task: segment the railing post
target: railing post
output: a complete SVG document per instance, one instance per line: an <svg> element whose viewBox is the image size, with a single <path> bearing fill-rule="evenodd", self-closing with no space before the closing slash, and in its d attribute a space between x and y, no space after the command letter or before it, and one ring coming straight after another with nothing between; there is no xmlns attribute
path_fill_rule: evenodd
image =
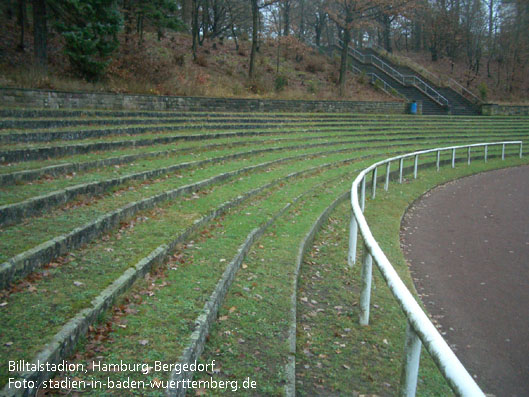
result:
<svg viewBox="0 0 529 397"><path fill-rule="evenodd" d="M484 150L484 161L487 162L488 149L488 145L485 145Z"/></svg>
<svg viewBox="0 0 529 397"><path fill-rule="evenodd" d="M417 177L418 160L419 155L415 155L414 164L414 179L418 178Z"/></svg>
<svg viewBox="0 0 529 397"><path fill-rule="evenodd" d="M417 380L419 367L421 348L421 341L408 321L406 330L405 351L404 363L401 375L399 397L414 397L416 393Z"/></svg>
<svg viewBox="0 0 529 397"><path fill-rule="evenodd" d="M389 186L390 172L390 163L392 163L388 161L386 165L386 174L385 183L384 187L385 191L388 191Z"/></svg>
<svg viewBox="0 0 529 397"><path fill-rule="evenodd" d="M399 183L402 183L403 177L403 158L400 158L399 165Z"/></svg>
<svg viewBox="0 0 529 397"><path fill-rule="evenodd" d="M440 169L440 152L442 151L438 150L437 152L436 167L437 171L441 170Z"/></svg>
<svg viewBox="0 0 529 397"><path fill-rule="evenodd" d="M377 174L377 170L376 166L373 170L372 177L372 199L374 199L376 195Z"/></svg>
<svg viewBox="0 0 529 397"><path fill-rule="evenodd" d="M456 150L454 147L452 150L452 168L455 168L455 160Z"/></svg>
<svg viewBox="0 0 529 397"><path fill-rule="evenodd" d="M505 144L502 144L502 160L506 159L505 158Z"/></svg>
<svg viewBox="0 0 529 397"><path fill-rule="evenodd" d="M362 277L362 289L360 297L360 317L359 319L360 325L368 325L369 323L370 298L372 278L372 257L369 252L368 248L364 243L364 252L361 279Z"/></svg>
<svg viewBox="0 0 529 397"><path fill-rule="evenodd" d="M523 145L521 141L520 144L519 156L521 159L523 155L522 150L522 145Z"/></svg>
<svg viewBox="0 0 529 397"><path fill-rule="evenodd" d="M471 149L470 145L467 149L467 165L470 165L471 161Z"/></svg>
<svg viewBox="0 0 529 397"><path fill-rule="evenodd" d="M365 192L366 178L365 176L362 178L361 187L360 206L363 213L365 206Z"/></svg>
<svg viewBox="0 0 529 397"><path fill-rule="evenodd" d="M356 219L353 211L351 211L351 218L349 227L350 231L349 236L349 242L348 261L348 265L352 268L356 261L357 237L358 239L358 227Z"/></svg>

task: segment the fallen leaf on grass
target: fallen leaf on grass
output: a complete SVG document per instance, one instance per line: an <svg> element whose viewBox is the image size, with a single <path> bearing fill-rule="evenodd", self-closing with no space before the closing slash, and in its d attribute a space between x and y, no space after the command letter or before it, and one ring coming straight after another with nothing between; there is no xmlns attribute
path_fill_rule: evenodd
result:
<svg viewBox="0 0 529 397"><path fill-rule="evenodd" d="M83 285L85 284L83 283L78 281L74 281L73 284L78 287L82 286Z"/></svg>
<svg viewBox="0 0 529 397"><path fill-rule="evenodd" d="M139 343L140 345L144 346L148 344L149 342L148 340L144 339L142 340L140 340Z"/></svg>

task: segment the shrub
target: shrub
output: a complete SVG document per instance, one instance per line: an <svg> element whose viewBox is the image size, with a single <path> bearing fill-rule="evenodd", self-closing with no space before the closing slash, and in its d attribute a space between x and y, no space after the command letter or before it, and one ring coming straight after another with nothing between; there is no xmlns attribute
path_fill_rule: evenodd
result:
<svg viewBox="0 0 529 397"><path fill-rule="evenodd" d="M477 86L480 98L484 101L486 101L488 96L488 88L485 82L482 82Z"/></svg>
<svg viewBox="0 0 529 397"><path fill-rule="evenodd" d="M282 91L287 85L288 87L288 79L286 76L282 75L278 75L275 80L275 90L279 92L280 91Z"/></svg>
<svg viewBox="0 0 529 397"><path fill-rule="evenodd" d="M208 65L207 59L205 55L201 54L200 54L196 56L195 62L196 64L202 67L207 67Z"/></svg>
<svg viewBox="0 0 529 397"><path fill-rule="evenodd" d="M305 70L310 73L314 73L321 72L324 70L322 62L321 62L315 57L309 57L306 62L306 65Z"/></svg>
<svg viewBox="0 0 529 397"><path fill-rule="evenodd" d="M361 84L366 84L367 80L367 76L365 72L363 70L358 77L358 82Z"/></svg>
<svg viewBox="0 0 529 397"><path fill-rule="evenodd" d="M317 81L309 80L307 84L307 91L312 94L314 94L318 93L319 90L319 86Z"/></svg>

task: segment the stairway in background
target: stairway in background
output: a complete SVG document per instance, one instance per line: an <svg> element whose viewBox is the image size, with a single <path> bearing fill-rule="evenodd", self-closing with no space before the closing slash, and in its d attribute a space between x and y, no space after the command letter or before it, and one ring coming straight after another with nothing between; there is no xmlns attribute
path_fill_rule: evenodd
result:
<svg viewBox="0 0 529 397"><path fill-rule="evenodd" d="M450 113L453 115L480 115L480 113L476 107L467 99L450 88L441 87L428 80L409 67L398 65L394 63L379 53L371 49L366 49L361 52L367 55L367 54L376 56L404 75L412 75L420 78L433 87L449 101L450 105Z"/></svg>
<svg viewBox="0 0 529 397"><path fill-rule="evenodd" d="M427 115L470 115L474 116L480 114L476 108L465 98L450 88L439 87L428 81L410 68L403 66L396 65L386 58L371 49L365 49L355 54L350 50L349 57L353 66L366 74L375 73L379 79L383 81L411 101L422 101L422 114ZM419 81L423 81L448 101L448 106L444 106L436 101L412 84L405 84L380 67L375 66L372 62L367 62L371 57L375 57L382 61L400 74L406 77L413 76Z"/></svg>

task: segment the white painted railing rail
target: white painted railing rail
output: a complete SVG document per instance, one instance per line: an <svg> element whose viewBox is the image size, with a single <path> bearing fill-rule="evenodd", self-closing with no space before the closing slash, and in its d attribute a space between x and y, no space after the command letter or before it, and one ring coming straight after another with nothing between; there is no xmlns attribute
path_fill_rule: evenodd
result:
<svg viewBox="0 0 529 397"><path fill-rule="evenodd" d="M377 182L377 168L386 165L386 174L384 188L388 191L391 162L399 162L399 182L402 183L403 173L403 164L405 159L414 159L413 176L417 178L419 156L433 153L437 153L436 160L437 171L440 167L441 152L451 152L451 165L454 169L457 150L465 149L467 164L470 164L472 148L484 148L484 161L487 161L488 148L492 146L501 146L501 159L505 159L505 149L507 145L519 145L519 156L522 157L522 141L506 141L499 142L473 144L440 148L418 151L380 161L361 171L352 184L351 195L352 213L350 227L348 262L351 267L355 262L358 230L361 234L364 242L362 273L362 289L360 299L360 325L368 325L373 261L377 265L386 283L406 316L408 324L406 332L405 353L399 395L404 396L415 396L421 349L421 341L449 385L457 396L485 396L472 377L464 367L416 301L413 296L402 281L373 236L363 214L365 206L366 180L368 174L372 172L372 197L375 197Z"/></svg>

